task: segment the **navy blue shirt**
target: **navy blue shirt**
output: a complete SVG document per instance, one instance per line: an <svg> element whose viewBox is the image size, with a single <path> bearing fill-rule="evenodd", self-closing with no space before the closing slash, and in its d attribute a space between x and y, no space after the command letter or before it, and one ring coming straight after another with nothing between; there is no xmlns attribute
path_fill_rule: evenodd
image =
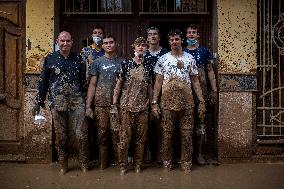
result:
<svg viewBox="0 0 284 189"><path fill-rule="evenodd" d="M202 46L199 46L199 47L193 50L189 50L188 48L185 48L184 51L189 53L195 58L197 67L199 68L203 68L203 69L207 70L207 68L208 64L212 64L213 62L211 54L208 49Z"/></svg>
<svg viewBox="0 0 284 189"><path fill-rule="evenodd" d="M164 48L161 48L161 49L158 53L154 55L155 54L151 54L151 53L148 49L145 56L145 58L146 60L151 62L153 64L153 68L154 68L157 61L160 57L168 52L169 51Z"/></svg>
<svg viewBox="0 0 284 189"><path fill-rule="evenodd" d="M70 53L66 59L59 51L57 51L50 54L45 58L38 85L38 93L36 99L39 105L43 107L46 96L48 92L49 96L50 105L53 109L56 106L60 106L60 103L66 105L64 110L68 110L77 107L73 107L78 99L80 100L86 96L87 89L86 74L86 66L82 60L81 56L74 53Z"/></svg>

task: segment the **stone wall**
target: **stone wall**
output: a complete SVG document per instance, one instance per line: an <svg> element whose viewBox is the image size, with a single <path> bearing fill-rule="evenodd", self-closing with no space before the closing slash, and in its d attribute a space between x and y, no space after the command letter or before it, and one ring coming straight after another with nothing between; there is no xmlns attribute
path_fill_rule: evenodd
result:
<svg viewBox="0 0 284 189"><path fill-rule="evenodd" d="M218 0L217 2L218 16L218 47L219 63L218 67L219 75L219 86L220 90L219 99L218 143L218 156L219 160L223 161L231 159L249 159L252 157L253 135L254 114L253 113L253 92L257 90L256 68L257 62L257 0L248 1L244 0L235 1L229 0Z"/></svg>

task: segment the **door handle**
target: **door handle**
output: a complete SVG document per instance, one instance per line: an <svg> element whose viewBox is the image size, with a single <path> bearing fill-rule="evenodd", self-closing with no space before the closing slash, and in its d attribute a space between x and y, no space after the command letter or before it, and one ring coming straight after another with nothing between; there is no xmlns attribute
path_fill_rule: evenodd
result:
<svg viewBox="0 0 284 189"><path fill-rule="evenodd" d="M0 95L0 102L4 102L6 99L6 95L7 94L3 93L1 94Z"/></svg>

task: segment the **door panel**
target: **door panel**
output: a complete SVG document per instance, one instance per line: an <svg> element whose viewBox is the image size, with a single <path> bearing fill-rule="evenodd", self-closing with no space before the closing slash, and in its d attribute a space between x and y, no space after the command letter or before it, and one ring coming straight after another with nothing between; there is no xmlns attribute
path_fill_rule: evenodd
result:
<svg viewBox="0 0 284 189"><path fill-rule="evenodd" d="M0 92L0 160L24 160L23 135L22 133L23 129L23 84L22 80L23 76L23 53L25 52L23 48L24 32L21 13L20 9L23 9L23 1L0 2L0 48L0 85L1 83Z"/></svg>

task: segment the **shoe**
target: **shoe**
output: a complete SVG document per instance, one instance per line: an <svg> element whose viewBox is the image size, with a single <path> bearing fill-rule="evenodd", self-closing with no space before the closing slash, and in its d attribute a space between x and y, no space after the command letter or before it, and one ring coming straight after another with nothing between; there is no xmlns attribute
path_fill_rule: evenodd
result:
<svg viewBox="0 0 284 189"><path fill-rule="evenodd" d="M197 163L198 165L202 166L206 165L206 161L200 152L198 155L197 153L197 159L196 157Z"/></svg>
<svg viewBox="0 0 284 189"><path fill-rule="evenodd" d="M89 168L87 164L81 164L80 169L81 167L82 172L85 173L89 171Z"/></svg>
<svg viewBox="0 0 284 189"><path fill-rule="evenodd" d="M61 166L60 170L60 174L63 175L67 173L68 169L68 161L69 160L65 159L61 162L60 161L60 166Z"/></svg>
<svg viewBox="0 0 284 189"><path fill-rule="evenodd" d="M191 172L191 168L192 164L191 162L183 162L182 164L181 162L181 167L184 172L186 173L190 173Z"/></svg>
<svg viewBox="0 0 284 189"><path fill-rule="evenodd" d="M128 170L124 167L121 167L120 170L120 175L125 175L127 171Z"/></svg>
<svg viewBox="0 0 284 189"><path fill-rule="evenodd" d="M172 170L172 165L171 161L163 161L163 166L164 170L168 171L168 172Z"/></svg>
<svg viewBox="0 0 284 189"><path fill-rule="evenodd" d="M141 166L140 165L136 165L135 168L135 172L137 173L141 173Z"/></svg>

